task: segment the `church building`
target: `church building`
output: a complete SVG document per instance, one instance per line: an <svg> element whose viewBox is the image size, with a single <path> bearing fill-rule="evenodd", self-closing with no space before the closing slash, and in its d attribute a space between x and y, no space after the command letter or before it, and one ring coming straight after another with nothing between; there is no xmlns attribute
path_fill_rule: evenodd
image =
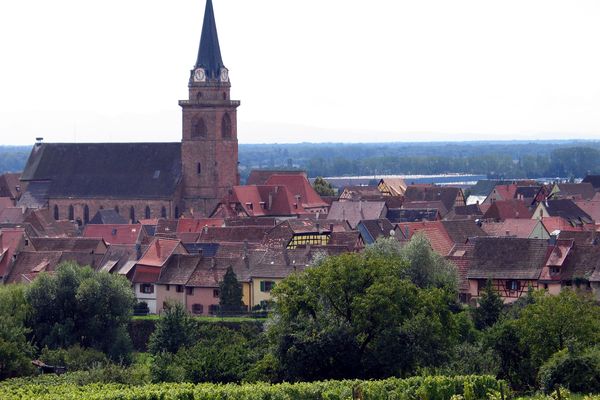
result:
<svg viewBox="0 0 600 400"><path fill-rule="evenodd" d="M230 99L230 84L228 71L222 61L212 3L207 0L197 60L189 78L189 99L179 101L183 118L181 142L165 143L45 143L38 141L32 150L21 178L27 189L19 201L20 206L35 208L49 208L55 219L70 219L86 224L98 210L113 209L132 222L143 219L160 218L177 218L184 213L203 216L210 214L218 203L235 185L239 185L237 125L236 111L241 102Z"/></svg>

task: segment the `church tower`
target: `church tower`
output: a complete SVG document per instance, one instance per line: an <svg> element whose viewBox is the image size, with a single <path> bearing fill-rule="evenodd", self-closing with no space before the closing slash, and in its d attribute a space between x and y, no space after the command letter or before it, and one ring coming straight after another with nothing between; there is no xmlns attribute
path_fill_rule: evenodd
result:
<svg viewBox="0 0 600 400"><path fill-rule="evenodd" d="M183 126L182 146L183 188L183 196L186 210L199 214L209 214L220 200L228 193L232 186L239 185L237 125L236 110L241 102L230 99L230 84L228 72L222 61L213 8L211 0L207 0L197 60L189 78L189 99L178 101L182 108Z"/></svg>

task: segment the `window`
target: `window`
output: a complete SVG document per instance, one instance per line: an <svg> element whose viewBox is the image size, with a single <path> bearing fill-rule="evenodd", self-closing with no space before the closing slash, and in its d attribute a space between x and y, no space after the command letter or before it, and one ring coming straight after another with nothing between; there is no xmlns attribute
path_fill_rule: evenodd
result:
<svg viewBox="0 0 600 400"><path fill-rule="evenodd" d="M186 289L187 295L191 295L190 296L194 294L194 288L192 287L187 287Z"/></svg>
<svg viewBox="0 0 600 400"><path fill-rule="evenodd" d="M135 223L135 209L132 205L130 208L130 217L131 223Z"/></svg>
<svg viewBox="0 0 600 400"><path fill-rule="evenodd" d="M168 283L166 286L166 291L170 291L170 286Z"/></svg>
<svg viewBox="0 0 600 400"><path fill-rule="evenodd" d="M192 307L192 313L195 314L202 314L203 312L203 305L201 304L193 304Z"/></svg>
<svg viewBox="0 0 600 400"><path fill-rule="evenodd" d="M175 218L178 219L180 215L179 212L179 208L177 205L175 208Z"/></svg>
<svg viewBox="0 0 600 400"><path fill-rule="evenodd" d="M167 218L167 212L165 207L163 205L161 208L161 217L163 218Z"/></svg>
<svg viewBox="0 0 600 400"><path fill-rule="evenodd" d="M57 205L54 205L54 218L55 220L59 220L59 209Z"/></svg>
<svg viewBox="0 0 600 400"><path fill-rule="evenodd" d="M263 292L270 292L275 285L275 282L271 281L261 281L260 284L260 291Z"/></svg>
<svg viewBox="0 0 600 400"><path fill-rule="evenodd" d="M154 293L154 285L150 284L140 284L140 291L141 293L150 294Z"/></svg>
<svg viewBox="0 0 600 400"><path fill-rule="evenodd" d="M197 163L197 174L201 174L202 167L201 169L201 163Z"/></svg>
<svg viewBox="0 0 600 400"><path fill-rule="evenodd" d="M550 270L550 272L552 275L557 274L560 272L560 268L558 267L551 267Z"/></svg>
<svg viewBox="0 0 600 400"><path fill-rule="evenodd" d="M68 218L71 222L72 221L75 219L74 216L74 209L73 205L69 205L68 212Z"/></svg>
<svg viewBox="0 0 600 400"><path fill-rule="evenodd" d="M84 224L86 224L88 223L90 218L89 215L90 213L88 205L85 205L84 208Z"/></svg>
<svg viewBox="0 0 600 400"><path fill-rule="evenodd" d="M120 212L119 207L117 206L115 206L114 209L117 214L121 213Z"/></svg>
<svg viewBox="0 0 600 400"><path fill-rule="evenodd" d="M222 139L230 139L232 134L232 126L231 119L229 115L230 114L225 114L222 119L221 126Z"/></svg>
<svg viewBox="0 0 600 400"><path fill-rule="evenodd" d="M209 314L213 315L218 313L219 309L219 306L214 304L209 306Z"/></svg>
<svg viewBox="0 0 600 400"><path fill-rule="evenodd" d="M183 285L177 285L176 288L176 292L181 293L184 291Z"/></svg>
<svg viewBox="0 0 600 400"><path fill-rule="evenodd" d="M146 206L145 211L145 217L146 219L150 219L151 217L151 210L149 206Z"/></svg>
<svg viewBox="0 0 600 400"><path fill-rule="evenodd" d="M220 290L218 289L214 289L213 292L213 297L215 298L219 298L220 294Z"/></svg>
<svg viewBox="0 0 600 400"><path fill-rule="evenodd" d="M510 291L518 291L520 288L520 282L516 280L508 280L506 283L506 288Z"/></svg>
<svg viewBox="0 0 600 400"><path fill-rule="evenodd" d="M196 139L205 138L207 134L207 130L206 125L203 119L201 117L200 119L194 120L192 123L192 130L191 135L192 139Z"/></svg>

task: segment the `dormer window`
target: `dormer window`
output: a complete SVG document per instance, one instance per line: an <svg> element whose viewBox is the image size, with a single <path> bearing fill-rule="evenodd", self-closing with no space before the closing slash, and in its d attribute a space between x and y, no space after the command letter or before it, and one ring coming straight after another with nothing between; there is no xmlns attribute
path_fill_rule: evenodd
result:
<svg viewBox="0 0 600 400"><path fill-rule="evenodd" d="M259 202L261 209L266 209L266 202L260 201L262 202Z"/></svg>
<svg viewBox="0 0 600 400"><path fill-rule="evenodd" d="M253 204L249 202L244 204L246 205L246 207L251 210L253 210Z"/></svg>

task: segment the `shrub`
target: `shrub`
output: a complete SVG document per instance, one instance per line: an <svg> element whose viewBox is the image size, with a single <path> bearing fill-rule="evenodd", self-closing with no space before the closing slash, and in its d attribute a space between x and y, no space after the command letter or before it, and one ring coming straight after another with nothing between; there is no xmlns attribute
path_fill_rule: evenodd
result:
<svg viewBox="0 0 600 400"><path fill-rule="evenodd" d="M551 392L560 386L564 387L573 392L582 393L600 393L600 347L593 347L579 353L574 353L566 349L560 351L554 354L540 369L538 377L540 383L543 391L547 393Z"/></svg>

